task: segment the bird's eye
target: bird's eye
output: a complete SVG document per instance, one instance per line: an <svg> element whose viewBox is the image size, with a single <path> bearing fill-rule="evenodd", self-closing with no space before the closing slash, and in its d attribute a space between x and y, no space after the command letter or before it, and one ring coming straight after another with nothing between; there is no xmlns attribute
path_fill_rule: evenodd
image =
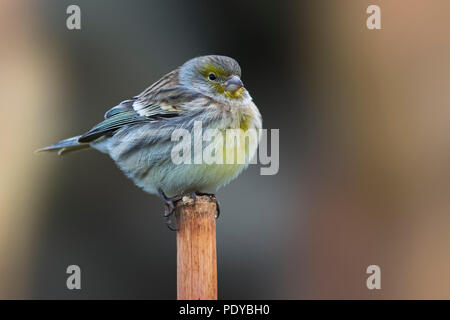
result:
<svg viewBox="0 0 450 320"><path fill-rule="evenodd" d="M209 80L213 81L216 80L216 75L214 73L210 73L208 77L209 79Z"/></svg>

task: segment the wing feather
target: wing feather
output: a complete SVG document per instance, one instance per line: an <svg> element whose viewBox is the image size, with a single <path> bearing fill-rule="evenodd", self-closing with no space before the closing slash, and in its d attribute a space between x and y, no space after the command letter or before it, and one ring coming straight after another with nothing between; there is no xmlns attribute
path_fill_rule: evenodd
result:
<svg viewBox="0 0 450 320"><path fill-rule="evenodd" d="M178 77L179 73L178 68L162 78L139 95L135 97L135 100L132 105L133 109L141 116L154 117L172 117L184 113L183 105L202 95L195 90L189 89L179 83Z"/></svg>
<svg viewBox="0 0 450 320"><path fill-rule="evenodd" d="M181 85L178 80L178 68L164 76L139 95L127 100L112 108L105 113L105 120L95 126L90 130L79 138L79 143L91 142L105 135L113 132L123 127L139 123L151 121L158 121L169 118L177 117L183 114L185 110L184 107L187 103L203 95L198 92L187 88Z"/></svg>
<svg viewBox="0 0 450 320"><path fill-rule="evenodd" d="M134 124L148 121L149 119L145 117L137 115L135 111L131 110L132 111L126 111L119 113L115 114L111 116L95 126L90 130L86 133L81 136L78 141L81 143L90 142L108 133L116 130L126 125L130 125Z"/></svg>

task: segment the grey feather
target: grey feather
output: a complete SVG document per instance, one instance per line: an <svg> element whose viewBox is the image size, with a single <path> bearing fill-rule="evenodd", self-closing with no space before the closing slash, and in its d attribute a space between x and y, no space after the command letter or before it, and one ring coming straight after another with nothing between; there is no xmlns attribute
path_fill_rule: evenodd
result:
<svg viewBox="0 0 450 320"><path fill-rule="evenodd" d="M133 110L133 104L135 101L135 99L131 99L123 101L120 104L110 109L105 113L104 117L105 119L110 118L115 115L123 112Z"/></svg>
<svg viewBox="0 0 450 320"><path fill-rule="evenodd" d="M60 155L64 155L63 154L78 150L87 149L85 148L90 148L90 145L85 143L80 143L79 140L80 136L77 136L62 140L52 145L43 148L38 150L36 150L36 153L40 152L49 151L57 151L59 156Z"/></svg>

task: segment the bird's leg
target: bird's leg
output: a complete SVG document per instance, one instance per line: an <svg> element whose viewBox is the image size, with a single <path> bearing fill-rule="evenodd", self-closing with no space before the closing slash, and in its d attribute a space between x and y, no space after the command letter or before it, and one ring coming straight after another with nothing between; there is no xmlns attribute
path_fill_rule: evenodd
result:
<svg viewBox="0 0 450 320"><path fill-rule="evenodd" d="M215 195L216 194L208 193L196 192L195 194L198 196L205 196L214 197L214 198L216 202L216 211L215 218L218 219L220 215L221 211L220 209L220 205L219 201ZM195 202L195 197L194 199L194 204Z"/></svg>
<svg viewBox="0 0 450 320"><path fill-rule="evenodd" d="M158 191L160 198L164 201L165 205L164 217L166 220L166 224L170 230L174 231L178 231L178 230L177 226L176 227L172 227L170 218L173 214L175 210L175 202L181 199L182 197L181 195L177 195L173 197L170 198L166 196L161 187ZM178 225L177 224L176 217L175 218L175 225Z"/></svg>
<svg viewBox="0 0 450 320"><path fill-rule="evenodd" d="M164 202L166 206L166 211L165 209L164 217L168 217L172 215L174 213L175 209L175 202L181 199L182 197L181 195L177 195L173 197L170 197L170 198L166 196L162 189L158 189L158 192L160 197Z"/></svg>

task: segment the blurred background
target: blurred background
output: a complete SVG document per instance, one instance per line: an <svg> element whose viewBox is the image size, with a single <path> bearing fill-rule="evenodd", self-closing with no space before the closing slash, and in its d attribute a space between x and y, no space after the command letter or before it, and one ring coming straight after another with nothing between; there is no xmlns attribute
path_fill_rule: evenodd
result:
<svg viewBox="0 0 450 320"><path fill-rule="evenodd" d="M137 189L105 155L90 150L59 157L53 154L33 154L33 150L88 130L102 119L104 111L141 91L169 71L193 57L206 54L222 54L237 58L243 71L243 80L263 115L265 129L280 128L280 171L275 176L261 176L255 164L238 179L217 193L223 210L217 225L219 295L220 299L411 299L450 298L450 40L449 1L395 1L353 0L339 1L121 1L12 0L0 2L0 101L2 157L0 171L0 299L45 299L176 299L176 235L164 226L162 201ZM366 27L366 9L371 3L381 6L382 30L369 31ZM82 289L70 291L66 289L66 268L73 263L82 269ZM81 6L81 30L66 29L66 8L72 3ZM381 267L381 290L366 289L366 267L373 264Z"/></svg>

